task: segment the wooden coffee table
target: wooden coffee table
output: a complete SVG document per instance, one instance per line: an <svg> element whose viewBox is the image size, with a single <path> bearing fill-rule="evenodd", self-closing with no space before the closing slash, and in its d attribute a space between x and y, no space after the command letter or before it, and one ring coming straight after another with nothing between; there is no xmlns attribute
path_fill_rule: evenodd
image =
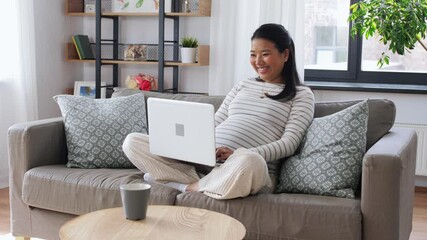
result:
<svg viewBox="0 0 427 240"><path fill-rule="evenodd" d="M198 239L241 239L245 236L246 230L242 223L231 217L223 214L207 210L195 208L174 206L152 205L148 206L146 219L138 221L125 220L123 208L113 208L101 210L79 216L69 221L62 226L60 230L59 235L62 240L107 239L179 239L183 240Z"/></svg>

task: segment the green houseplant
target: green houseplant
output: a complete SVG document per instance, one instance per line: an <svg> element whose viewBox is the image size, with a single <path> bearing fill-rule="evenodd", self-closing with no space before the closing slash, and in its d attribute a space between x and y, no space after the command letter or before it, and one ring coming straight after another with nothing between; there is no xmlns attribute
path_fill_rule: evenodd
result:
<svg viewBox="0 0 427 240"><path fill-rule="evenodd" d="M363 35L367 39L377 34L380 36L380 40L384 45L388 44L388 50L399 55L404 55L406 51L410 52L418 41L427 53L427 47L425 41L427 29L427 0L364 0L353 4L350 8L351 12L348 21L352 22L351 34L353 38L357 34ZM384 51L378 61L378 66L382 67L384 63L389 65L389 56Z"/></svg>
<svg viewBox="0 0 427 240"><path fill-rule="evenodd" d="M196 61L196 50L198 46L198 42L197 38L193 37L183 37L181 40L181 62L184 63L195 63Z"/></svg>
<svg viewBox="0 0 427 240"><path fill-rule="evenodd" d="M184 37L181 39L181 43L182 47L189 48L197 48L198 46L198 42L197 38L193 37Z"/></svg>

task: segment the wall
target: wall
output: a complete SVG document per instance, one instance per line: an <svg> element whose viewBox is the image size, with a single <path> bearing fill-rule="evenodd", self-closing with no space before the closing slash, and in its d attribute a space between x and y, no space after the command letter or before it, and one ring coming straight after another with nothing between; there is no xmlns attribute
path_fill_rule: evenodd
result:
<svg viewBox="0 0 427 240"><path fill-rule="evenodd" d="M395 122L404 123L427 124L427 111L425 111L427 103L427 95L421 94L406 94L386 93L364 92L336 91L314 90L316 101L330 101L351 100L373 98L385 98L391 100L395 103L396 107L396 118ZM427 187L427 176L416 176L416 186L423 186Z"/></svg>
<svg viewBox="0 0 427 240"><path fill-rule="evenodd" d="M65 16L65 1L38 0L34 0L35 19L36 65L36 74L38 101L38 118L42 119L51 117L60 116L60 112L58 107L51 97L63 93L66 88L73 87L75 79L82 79L83 73L80 65L72 63L65 62L65 43L71 41L71 33L77 28L82 27L82 20L75 18Z"/></svg>

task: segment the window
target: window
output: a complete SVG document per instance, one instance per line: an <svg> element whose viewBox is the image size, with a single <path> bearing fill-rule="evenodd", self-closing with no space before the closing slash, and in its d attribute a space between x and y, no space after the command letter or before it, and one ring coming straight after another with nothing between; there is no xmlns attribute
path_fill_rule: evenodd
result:
<svg viewBox="0 0 427 240"><path fill-rule="evenodd" d="M2 53L2 57L0 59L0 81L10 80L15 77L18 71L19 67L19 35L18 30L19 28L17 19L18 15L17 5L16 1L6 1L0 9L0 28L4 33L3 37L0 40L0 52Z"/></svg>
<svg viewBox="0 0 427 240"><path fill-rule="evenodd" d="M328 0L324 1L312 0L305 0L305 7L306 14L305 21L305 69L336 70L347 70L349 28L347 23L349 0L344 1L340 0Z"/></svg>
<svg viewBox="0 0 427 240"><path fill-rule="evenodd" d="M423 73L427 73L427 53L418 42L416 47L409 53L403 56L396 54L390 54L390 65L384 65L380 70L376 65L378 58L381 54L388 47L379 42L377 38L371 38L367 40L363 38L362 57L362 71L373 71L382 72L391 71L402 72Z"/></svg>
<svg viewBox="0 0 427 240"><path fill-rule="evenodd" d="M394 92L406 92L405 88L413 89L413 85L424 85L423 93L427 93L427 53L420 45L404 56L390 53L390 64L378 69L377 63L378 58L387 47L374 38L367 40L361 37L351 38L349 33L350 25L347 21L350 12L349 8L351 4L361 0L305 0L305 7L305 81L315 89L323 84L330 86L371 86L376 89L384 87L384 91L389 91L390 86Z"/></svg>

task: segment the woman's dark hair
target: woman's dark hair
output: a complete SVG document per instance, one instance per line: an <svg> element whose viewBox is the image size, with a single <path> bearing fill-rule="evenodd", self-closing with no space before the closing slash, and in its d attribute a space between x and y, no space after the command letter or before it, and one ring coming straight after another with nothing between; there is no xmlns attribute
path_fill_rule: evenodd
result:
<svg viewBox="0 0 427 240"><path fill-rule="evenodd" d="M291 99L295 97L296 93L296 86L301 85L300 79L296 68L295 51L294 43L288 32L282 25L270 23L261 25L253 34L251 41L255 39L265 39L270 41L274 43L279 52L282 53L287 49L289 49L289 56L287 61L281 73L282 76L285 81L285 86L283 90L279 94L275 95L270 95L266 94L266 96L270 98L275 100L286 101ZM263 80L258 78L257 80Z"/></svg>

